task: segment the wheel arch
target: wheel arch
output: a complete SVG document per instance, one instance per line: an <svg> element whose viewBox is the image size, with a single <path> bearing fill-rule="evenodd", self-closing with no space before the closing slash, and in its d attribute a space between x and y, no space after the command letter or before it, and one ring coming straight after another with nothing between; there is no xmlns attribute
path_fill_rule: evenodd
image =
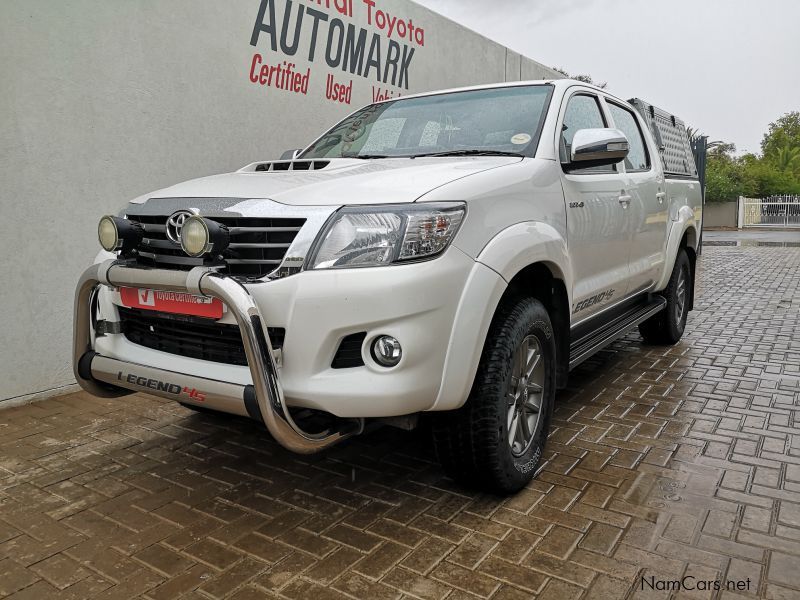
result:
<svg viewBox="0 0 800 600"><path fill-rule="evenodd" d="M699 236L696 228L692 225L685 230L678 247L685 250L689 259L690 265L690 294L688 300L688 305L687 310L693 310L694 306L696 271L698 240Z"/></svg>
<svg viewBox="0 0 800 600"><path fill-rule="evenodd" d="M533 297L542 302L550 315L556 339L558 375L557 380L558 387L566 386L569 367L569 348L570 312L573 277L568 247L564 235L551 224L536 221L516 224L501 232L490 241L478 256L478 260L493 268L509 283L505 294L522 294ZM493 315L498 310L495 305Z"/></svg>
<svg viewBox="0 0 800 600"><path fill-rule="evenodd" d="M664 268L660 278L652 290L661 291L666 287L673 270L678 251L682 248L686 249L692 263L692 277L694 278L694 267L696 262L699 237L694 213L687 207L682 207L679 211L677 220L672 222L665 248L665 255Z"/></svg>
<svg viewBox="0 0 800 600"><path fill-rule="evenodd" d="M564 275L556 263L546 261L541 261L523 267L512 277L500 302L512 301L522 297L533 297L542 303L550 316L555 338L557 371L556 382L558 388L566 387L569 369L570 305ZM495 315L499 306L495 308Z"/></svg>
<svg viewBox="0 0 800 600"><path fill-rule="evenodd" d="M569 356L569 315L571 280L571 271L565 239L550 225L539 222L517 223L498 233L480 252L463 293L452 330L440 389L436 399L428 410L437 411L457 409L465 402L471 388L492 321L501 302L512 294L526 293L541 300L550 313L558 348L558 385L565 385Z"/></svg>

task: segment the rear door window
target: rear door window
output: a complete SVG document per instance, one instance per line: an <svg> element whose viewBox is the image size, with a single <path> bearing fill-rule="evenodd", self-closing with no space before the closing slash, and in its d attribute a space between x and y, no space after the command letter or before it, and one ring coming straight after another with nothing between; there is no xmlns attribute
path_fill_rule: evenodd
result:
<svg viewBox="0 0 800 600"><path fill-rule="evenodd" d="M627 172L646 171L650 169L650 162L643 136L636 119L632 112L614 103L607 102L610 114L616 128L622 131L626 136L629 142L629 152L624 161L625 167Z"/></svg>

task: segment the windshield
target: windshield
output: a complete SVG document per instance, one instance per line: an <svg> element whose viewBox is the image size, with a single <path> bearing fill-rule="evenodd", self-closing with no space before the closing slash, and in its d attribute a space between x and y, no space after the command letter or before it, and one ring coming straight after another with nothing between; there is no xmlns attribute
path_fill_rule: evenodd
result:
<svg viewBox="0 0 800 600"><path fill-rule="evenodd" d="M373 158L484 154L533 156L539 133L552 90L551 85L531 85L458 92L398 100L370 105L352 114L323 135L302 154L301 158Z"/></svg>

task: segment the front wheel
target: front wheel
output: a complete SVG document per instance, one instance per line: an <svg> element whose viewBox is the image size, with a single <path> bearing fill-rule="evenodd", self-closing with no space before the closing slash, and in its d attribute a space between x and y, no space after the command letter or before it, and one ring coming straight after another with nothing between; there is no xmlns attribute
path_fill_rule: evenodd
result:
<svg viewBox="0 0 800 600"><path fill-rule="evenodd" d="M684 332L687 319L692 282L691 271L691 264L685 250L681 248L678 252L673 270L667 288L660 294L665 297L667 304L665 309L640 324L638 329L647 343L671 345L677 343L681 338Z"/></svg>
<svg viewBox="0 0 800 600"><path fill-rule="evenodd" d="M437 415L433 428L436 451L446 471L456 480L491 492L507 494L520 490L531 480L541 459L548 432L555 396L555 343L549 315L539 300L525 298L501 304L490 328L470 395L464 406L456 411Z"/></svg>

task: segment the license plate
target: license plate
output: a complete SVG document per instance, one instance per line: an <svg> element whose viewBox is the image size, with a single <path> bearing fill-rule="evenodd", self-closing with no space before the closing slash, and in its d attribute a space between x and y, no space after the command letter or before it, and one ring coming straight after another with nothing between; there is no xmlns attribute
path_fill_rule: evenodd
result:
<svg viewBox="0 0 800 600"><path fill-rule="evenodd" d="M217 319L221 318L223 314L223 304L219 299L193 295L188 293L121 287L120 294L123 305L134 308Z"/></svg>

